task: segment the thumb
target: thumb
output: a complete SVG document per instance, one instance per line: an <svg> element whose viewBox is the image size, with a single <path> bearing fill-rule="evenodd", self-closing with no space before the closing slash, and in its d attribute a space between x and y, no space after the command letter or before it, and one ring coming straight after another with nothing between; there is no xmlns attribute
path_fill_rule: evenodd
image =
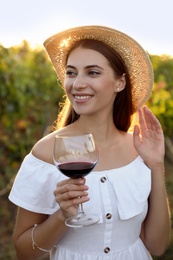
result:
<svg viewBox="0 0 173 260"><path fill-rule="evenodd" d="M135 125L134 128L133 134L134 146L137 147L137 144L138 146L141 142L140 134L140 130L138 125Z"/></svg>

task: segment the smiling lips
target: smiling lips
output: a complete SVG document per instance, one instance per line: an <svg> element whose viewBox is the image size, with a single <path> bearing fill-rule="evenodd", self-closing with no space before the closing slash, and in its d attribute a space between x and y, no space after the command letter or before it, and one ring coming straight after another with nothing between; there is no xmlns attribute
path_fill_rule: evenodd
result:
<svg viewBox="0 0 173 260"><path fill-rule="evenodd" d="M90 95L74 95L75 100L81 102L87 101L93 97Z"/></svg>

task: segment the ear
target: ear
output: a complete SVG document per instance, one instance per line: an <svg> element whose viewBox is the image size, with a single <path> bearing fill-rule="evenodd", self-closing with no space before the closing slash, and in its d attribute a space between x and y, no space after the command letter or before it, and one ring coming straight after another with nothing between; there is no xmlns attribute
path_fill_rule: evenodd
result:
<svg viewBox="0 0 173 260"><path fill-rule="evenodd" d="M117 93L121 91L125 88L126 84L125 72L120 78L116 80L115 88L115 92L117 92Z"/></svg>

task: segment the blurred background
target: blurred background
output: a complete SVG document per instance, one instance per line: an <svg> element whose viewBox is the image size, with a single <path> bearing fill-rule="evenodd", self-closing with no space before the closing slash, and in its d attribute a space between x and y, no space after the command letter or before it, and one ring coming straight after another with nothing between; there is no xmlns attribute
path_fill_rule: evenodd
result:
<svg viewBox="0 0 173 260"><path fill-rule="evenodd" d="M152 95L147 104L161 122L164 131L166 150L165 160L166 172L165 178L170 204L172 214L173 212L173 35L171 32L172 0L166 0L162 3L155 0L152 1L148 0L142 3L137 0L127 0L117 4L115 0L99 1L93 1L89 0L84 4L81 0L65 1L61 2L53 0L35 0L25 1L17 0L13 1L7 0L1 4L0 27L0 259L5 260L16 260L12 240L12 234L14 226L16 213L16 207L8 201L8 196L11 186L22 161L25 156L36 142L43 136L51 131L59 111L59 103L63 101L63 91L44 50L42 44L44 40L53 34L70 27L88 24L99 24L109 26L125 32L134 38L148 51L154 70L155 77ZM169 247L163 256L154 259L173 260L173 231Z"/></svg>

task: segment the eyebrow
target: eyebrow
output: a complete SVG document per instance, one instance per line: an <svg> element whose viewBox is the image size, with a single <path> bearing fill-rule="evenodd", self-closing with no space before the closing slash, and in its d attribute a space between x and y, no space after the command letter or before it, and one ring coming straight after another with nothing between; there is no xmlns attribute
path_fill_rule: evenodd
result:
<svg viewBox="0 0 173 260"><path fill-rule="evenodd" d="M102 70L105 70L103 68L97 65L89 65L85 67L85 69L98 68ZM69 65L68 66L67 64L66 69L71 68L72 69L76 69L75 66Z"/></svg>

